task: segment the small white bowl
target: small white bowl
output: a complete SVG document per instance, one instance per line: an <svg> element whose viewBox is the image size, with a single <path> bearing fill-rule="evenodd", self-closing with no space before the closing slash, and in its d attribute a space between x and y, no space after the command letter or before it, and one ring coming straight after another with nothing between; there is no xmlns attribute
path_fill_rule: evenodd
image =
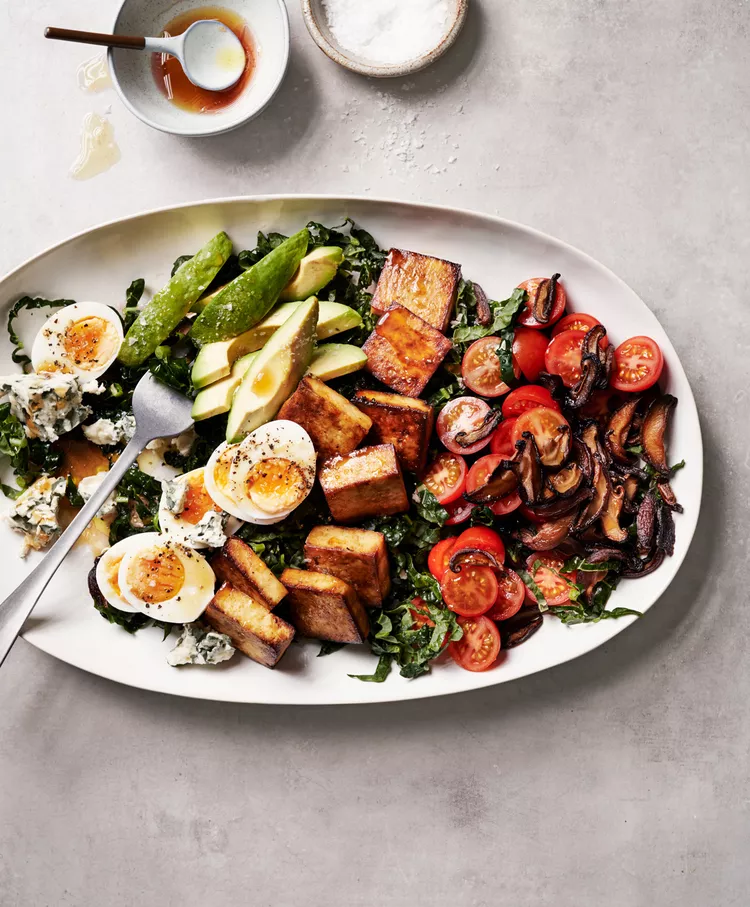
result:
<svg viewBox="0 0 750 907"><path fill-rule="evenodd" d="M468 10L468 0L454 0L455 10L450 19L444 35L436 46L429 51L411 60L396 64L376 64L359 57L350 50L341 46L333 36L328 26L323 0L302 0L303 15L308 31L320 49L333 61L350 70L363 75L380 78L404 77L424 69L445 53L454 43L464 24ZM362 0L363 4L374 0Z"/></svg>
<svg viewBox="0 0 750 907"><path fill-rule="evenodd" d="M146 124L161 131L183 136L209 136L231 131L255 117L269 104L283 80L289 59L290 43L288 15L283 0L231 0L231 10L244 19L253 35L256 53L256 68L247 86L232 104L214 113L195 113L182 109L168 100L156 85L151 68L151 55L144 52L110 48L108 52L109 67L115 88L128 109ZM116 17L112 31L121 34L159 36L168 21L190 10L211 5L199 0L179 0L171 5L167 0L123 0Z"/></svg>

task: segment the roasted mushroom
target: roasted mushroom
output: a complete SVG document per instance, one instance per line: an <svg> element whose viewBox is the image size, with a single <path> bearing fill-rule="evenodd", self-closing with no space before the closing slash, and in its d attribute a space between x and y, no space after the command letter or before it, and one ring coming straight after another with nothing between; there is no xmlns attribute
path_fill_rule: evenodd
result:
<svg viewBox="0 0 750 907"><path fill-rule="evenodd" d="M477 488L472 492L466 492L464 496L470 503L483 505L494 503L514 491L518 485L518 476L513 461L502 461L490 475L485 483Z"/></svg>
<svg viewBox="0 0 750 907"><path fill-rule="evenodd" d="M606 537L614 542L622 544L627 540L628 536L627 530L621 527L619 521L623 505L624 495L624 491L623 487L618 485L613 487L610 492L607 503L607 507L601 517L601 524L602 530Z"/></svg>
<svg viewBox="0 0 750 907"><path fill-rule="evenodd" d="M670 509L679 513L683 513L683 507L679 504L669 481L665 480L658 483L657 485L657 489L663 501Z"/></svg>
<svg viewBox="0 0 750 907"><path fill-rule="evenodd" d="M543 616L537 608L523 607L514 616L506 620L501 621L498 625L501 637L502 649L508 649L518 646L527 640L542 626Z"/></svg>
<svg viewBox="0 0 750 907"><path fill-rule="evenodd" d="M583 480L583 472L580 466L575 462L571 462L556 473L548 477L547 481L550 488L560 497L569 497L577 491Z"/></svg>
<svg viewBox="0 0 750 907"><path fill-rule="evenodd" d="M654 497L651 493L647 493L642 500L637 512L636 519L637 541L638 548L641 553L649 551L653 545L656 527L656 501Z"/></svg>
<svg viewBox="0 0 750 907"><path fill-rule="evenodd" d="M664 551L667 555L672 556L674 552L675 536L675 527L672 512L665 504L661 503L657 508L656 523L656 536L655 540L656 546L659 550Z"/></svg>
<svg viewBox="0 0 750 907"><path fill-rule="evenodd" d="M494 554L483 549L475 548L463 548L451 556L449 563L450 570L455 573L460 573L463 566L488 566L502 572L502 566L498 561Z"/></svg>
<svg viewBox="0 0 750 907"><path fill-rule="evenodd" d="M593 497L581 513L574 524L573 531L580 533L592 526L601 516L606 509L611 487L611 483L604 463L598 455L594 455Z"/></svg>
<svg viewBox="0 0 750 907"><path fill-rule="evenodd" d="M545 486L540 455L533 435L529 432L524 432L522 441L517 442L516 446L519 454L513 461L518 480L520 493L522 498L526 504L533 504L541 500Z"/></svg>
<svg viewBox="0 0 750 907"><path fill-rule="evenodd" d="M483 326L488 326L492 320L492 316L488 298L482 287L478 283L474 282L472 284L476 301L476 319L477 323Z"/></svg>
<svg viewBox="0 0 750 907"><path fill-rule="evenodd" d="M668 479L669 473L666 450L666 441L665 437L671 412L677 403L677 399L665 393L651 404L644 418L641 430L641 438L645 460L662 476Z"/></svg>
<svg viewBox="0 0 750 907"><path fill-rule="evenodd" d="M631 463L633 459L625 449L627 439L634 416L640 400L636 397L626 402L615 411L609 421L605 435L605 445L611 456L618 462L626 465Z"/></svg>
<svg viewBox="0 0 750 907"><path fill-rule="evenodd" d="M462 448L469 447L484 439L494 432L503 417L501 410L490 410L486 415L481 423L477 428L470 431L461 431L457 432L454 438L455 442Z"/></svg>
<svg viewBox="0 0 750 907"><path fill-rule="evenodd" d="M663 562L665 556L665 552L656 548L646 560L642 560L638 558L631 559L622 571L620 575L625 578L637 578L645 576L655 571Z"/></svg>
<svg viewBox="0 0 750 907"><path fill-rule="evenodd" d="M530 506L534 514L545 521L555 519L569 513L573 513L584 503L589 501L593 496L593 491L590 487L582 485L575 493L568 497L558 496L549 502Z"/></svg>
<svg viewBox="0 0 750 907"><path fill-rule="evenodd" d="M533 528L527 527L520 529L517 535L519 540L526 546L535 551L547 551L557 548L567 537L575 517L573 512L553 520L537 525Z"/></svg>
<svg viewBox="0 0 750 907"><path fill-rule="evenodd" d="M593 460L592 453L588 446L581 439L576 437L572 442L572 449L574 462L581 470L584 480L590 482L593 477Z"/></svg>
<svg viewBox="0 0 750 907"><path fill-rule="evenodd" d="M561 275L558 273L554 273L551 278L541 280L531 301L531 311L536 321L542 324L546 324L549 320L553 308L557 287L557 282Z"/></svg>

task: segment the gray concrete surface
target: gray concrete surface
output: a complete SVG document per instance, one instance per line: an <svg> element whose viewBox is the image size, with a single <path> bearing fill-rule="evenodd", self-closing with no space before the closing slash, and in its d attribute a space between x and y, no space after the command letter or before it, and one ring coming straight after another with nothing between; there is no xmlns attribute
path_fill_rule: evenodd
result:
<svg viewBox="0 0 750 907"><path fill-rule="evenodd" d="M454 51L428 72L397 84L369 82L336 69L306 37L297 3L290 0L294 47L291 69L276 103L249 128L217 140L184 141L151 132L128 115L112 92L88 97L76 89L75 66L89 55L85 48L44 45L40 37L45 24L105 29L114 15L115 2L58 0L0 8L3 130L0 271L80 228L157 204L214 196L271 191L371 192L489 210L537 226L579 246L612 267L654 307L684 360L701 409L706 441L706 489L702 517L688 562L665 599L629 632L582 660L510 685L450 699L364 708L270 709L182 701L122 688L57 663L22 642L0 673L0 901L3 907L238 904L259 905L549 905L553 907L727 907L750 902L748 750L750 677L747 661L748 479L750 109L749 4L740 0L537 0L473 0L469 24ZM67 178L84 112L109 106L123 160L107 174L83 184Z"/></svg>

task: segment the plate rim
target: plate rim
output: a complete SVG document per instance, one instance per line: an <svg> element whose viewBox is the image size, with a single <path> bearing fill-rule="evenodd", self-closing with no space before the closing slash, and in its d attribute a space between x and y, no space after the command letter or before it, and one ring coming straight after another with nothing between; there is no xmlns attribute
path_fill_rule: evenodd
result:
<svg viewBox="0 0 750 907"><path fill-rule="evenodd" d="M666 338L689 391L689 403L693 411L699 451L691 451L691 478L696 487L697 507L683 515L681 533L686 542L684 548L672 558L673 575L646 611L655 606L676 579L693 544L702 506L704 485L704 446L700 415L689 379L670 337L655 314L635 290L606 265L586 252L564 240L524 223L474 209L434 203L367 195L341 195L334 193L270 193L268 194L227 196L169 204L110 219L78 231L30 256L0 277L0 289L21 271L52 253L101 230L140 220L156 215L220 205L251 203L295 202L387 205L431 213L467 216L556 245L578 257L616 283L640 302L658 323ZM344 695L329 696L323 701L312 703L306 700L290 698L280 702L240 697L215 696L190 689L179 691L164 690L146 678L138 682L91 669L75 657L63 658L34 639L28 639L26 628L20 635L27 643L61 661L95 676L136 689L188 699L254 705L316 707L334 705L370 705L435 698L471 692L515 681L573 661L595 650L627 630L639 618L625 617L617 620L618 630L607 640L598 642L571 655L562 654L542 668L532 669L505 680L500 673L494 681L492 671L486 674L490 681L461 689L430 691L428 683L423 689L415 687L405 696L401 687L386 684L381 687L382 694L375 699L358 700Z"/></svg>

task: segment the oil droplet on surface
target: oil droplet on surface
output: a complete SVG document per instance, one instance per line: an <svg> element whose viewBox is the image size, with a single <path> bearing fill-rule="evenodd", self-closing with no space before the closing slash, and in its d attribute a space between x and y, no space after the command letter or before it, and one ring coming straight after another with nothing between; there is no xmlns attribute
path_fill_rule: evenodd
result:
<svg viewBox="0 0 750 907"><path fill-rule="evenodd" d="M81 149L78 157L73 164L70 170L70 175L76 180L86 180L94 177L109 169L120 160L121 154L114 137L114 129L109 121L95 113L88 113L84 119L83 127L81 135Z"/></svg>
<svg viewBox="0 0 750 907"><path fill-rule="evenodd" d="M98 93L109 89L113 87L107 63L106 54L99 54L80 64L77 73L78 86L81 90L92 93Z"/></svg>

